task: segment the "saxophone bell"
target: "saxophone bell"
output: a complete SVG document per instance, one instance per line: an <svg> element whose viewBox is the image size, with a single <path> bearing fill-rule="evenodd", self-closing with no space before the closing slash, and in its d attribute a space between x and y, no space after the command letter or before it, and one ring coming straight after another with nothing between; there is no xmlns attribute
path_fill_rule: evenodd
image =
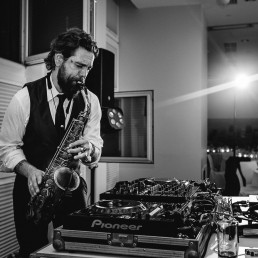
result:
<svg viewBox="0 0 258 258"><path fill-rule="evenodd" d="M57 169L56 169L54 173L54 181L59 188L65 191L67 190L72 191L76 190L79 187L80 181L79 175L74 170L67 167L61 167Z"/></svg>

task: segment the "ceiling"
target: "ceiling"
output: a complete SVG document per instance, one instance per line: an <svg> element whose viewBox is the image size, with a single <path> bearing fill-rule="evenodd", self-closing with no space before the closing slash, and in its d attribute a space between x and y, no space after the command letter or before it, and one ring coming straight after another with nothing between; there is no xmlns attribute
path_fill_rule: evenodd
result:
<svg viewBox="0 0 258 258"><path fill-rule="evenodd" d="M235 24L258 23L258 0L130 0L138 9L144 8L148 8L170 6L180 6L201 4L203 6L204 14L205 14L208 26L230 25Z"/></svg>
<svg viewBox="0 0 258 258"><path fill-rule="evenodd" d="M170 6L202 5L204 12L206 18L207 26L218 31L223 31L222 36L223 38L228 31L231 30L231 40L239 41L242 40L249 40L249 41L253 38L258 38L258 0L130 0L138 9L145 8L161 7ZM219 38L219 32L218 35Z"/></svg>
<svg viewBox="0 0 258 258"><path fill-rule="evenodd" d="M147 8L171 6L201 5L203 9L207 24L208 29L209 49L208 48L209 53L213 53L216 51L222 51L226 52L226 46L234 47L235 44L238 54L248 52L250 56L258 56L258 0L130 0L138 9Z"/></svg>

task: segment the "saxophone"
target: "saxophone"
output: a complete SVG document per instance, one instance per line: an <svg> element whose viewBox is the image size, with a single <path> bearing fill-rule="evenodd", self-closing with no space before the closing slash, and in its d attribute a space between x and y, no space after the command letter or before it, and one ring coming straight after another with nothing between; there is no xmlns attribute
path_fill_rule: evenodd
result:
<svg viewBox="0 0 258 258"><path fill-rule="evenodd" d="M89 117L91 108L90 102L88 97L87 90L80 81L78 82L83 99L85 103L85 109L80 112L77 119L73 119L54 155L45 172L42 178L42 182L39 186L40 191L34 198L33 196L28 204L27 219L34 222L34 224L45 223L49 223L53 218L56 208L61 204L67 190L68 191L73 191L78 188L80 181L80 177L76 172L77 162L73 159L73 155L68 153L67 150L69 144L79 139L82 134L85 125Z"/></svg>

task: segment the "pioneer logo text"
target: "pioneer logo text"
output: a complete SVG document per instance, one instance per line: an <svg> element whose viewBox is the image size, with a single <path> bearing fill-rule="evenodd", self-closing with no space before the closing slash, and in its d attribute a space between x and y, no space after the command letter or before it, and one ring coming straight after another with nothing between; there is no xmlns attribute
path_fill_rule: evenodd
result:
<svg viewBox="0 0 258 258"><path fill-rule="evenodd" d="M114 229L119 229L126 230L139 231L142 226L143 225L138 225L130 224L132 225L122 224L117 224L107 223L103 223L101 220L97 219L93 221L91 227L93 228L97 228Z"/></svg>

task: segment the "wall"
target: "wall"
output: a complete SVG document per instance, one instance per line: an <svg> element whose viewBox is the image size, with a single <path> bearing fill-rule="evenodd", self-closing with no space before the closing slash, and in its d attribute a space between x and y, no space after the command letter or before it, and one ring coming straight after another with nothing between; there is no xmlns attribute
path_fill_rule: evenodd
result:
<svg viewBox="0 0 258 258"><path fill-rule="evenodd" d="M25 68L23 65L1 58L0 58L0 82L4 82L15 85L20 86L21 86L26 82L25 73Z"/></svg>
<svg viewBox="0 0 258 258"><path fill-rule="evenodd" d="M175 177L179 179L199 179L201 174L201 161L204 156L206 145L207 125L207 108L206 97L195 97L196 93L206 87L206 35L201 6L153 8L147 9L137 9L127 1L120 1L120 32L119 44L120 48L119 69L119 91L138 90L154 90L154 164L120 164L120 180L129 180L146 176L167 177Z"/></svg>

